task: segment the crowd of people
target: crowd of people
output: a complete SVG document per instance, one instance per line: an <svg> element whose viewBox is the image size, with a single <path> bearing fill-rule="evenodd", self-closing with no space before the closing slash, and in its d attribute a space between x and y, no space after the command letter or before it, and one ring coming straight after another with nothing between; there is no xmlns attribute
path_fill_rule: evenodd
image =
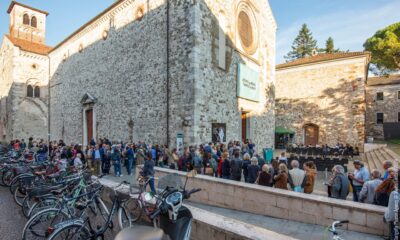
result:
<svg viewBox="0 0 400 240"><path fill-rule="evenodd" d="M154 166L164 167L181 171L189 171L196 170L198 174L202 174L223 179L235 181L243 181L248 183L309 194L313 192L317 177L317 169L313 161L307 161L301 167L297 160L288 160L284 153L278 158L267 164L265 160L256 150L255 144L249 139L244 142L236 141L231 141L227 144L220 143L216 144L212 143L184 147L180 153L176 148L169 150L167 146L159 145L148 145L143 142L134 143L112 142L107 139L101 139L97 142L93 139L87 147L83 149L81 145L73 144L66 145L62 140L51 142L48 147L43 140L34 141L30 138L27 145L24 140L14 140L9 145L17 151L29 151L38 154L48 154L51 161L56 162L60 173L70 166L77 168L87 167L93 169L94 174L110 174L111 166L116 177L122 177L122 167L125 167L128 175L133 175L133 170L137 164L144 164L143 172L144 176L154 176ZM397 171L393 166L393 162L387 161L383 164L384 172L382 173L376 169L369 171L359 160L353 160L355 172L347 173L342 165L334 165L330 180L326 183L329 197L339 199L346 199L352 191L353 201L384 206L389 206L389 210L385 216L385 220L389 221L392 232L394 217L390 208L394 208ZM149 183L152 192L156 192L153 179Z"/></svg>

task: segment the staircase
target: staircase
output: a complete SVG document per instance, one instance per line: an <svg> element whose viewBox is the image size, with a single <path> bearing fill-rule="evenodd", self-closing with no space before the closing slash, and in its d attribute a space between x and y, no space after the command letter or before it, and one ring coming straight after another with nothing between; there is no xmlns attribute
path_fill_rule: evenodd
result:
<svg viewBox="0 0 400 240"><path fill-rule="evenodd" d="M377 169L382 172L383 170L383 162L387 160L389 160L393 162L395 168L396 167L397 168L400 164L399 165L400 160L400 156L398 155L390 149L385 146L383 146L366 152L362 155L363 161L364 162L366 167L368 167L369 171L373 169Z"/></svg>

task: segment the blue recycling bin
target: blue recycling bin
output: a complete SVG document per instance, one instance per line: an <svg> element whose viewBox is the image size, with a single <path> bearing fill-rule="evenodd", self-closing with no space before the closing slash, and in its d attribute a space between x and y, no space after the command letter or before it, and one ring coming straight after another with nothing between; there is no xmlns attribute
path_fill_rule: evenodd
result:
<svg viewBox="0 0 400 240"><path fill-rule="evenodd" d="M273 149L271 148L264 148L264 158L267 164L270 164L273 158Z"/></svg>

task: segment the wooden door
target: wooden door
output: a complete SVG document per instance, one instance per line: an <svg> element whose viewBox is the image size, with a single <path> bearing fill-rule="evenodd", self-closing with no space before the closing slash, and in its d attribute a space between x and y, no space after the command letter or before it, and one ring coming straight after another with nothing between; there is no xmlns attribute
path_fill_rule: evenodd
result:
<svg viewBox="0 0 400 240"><path fill-rule="evenodd" d="M306 145L310 145L314 146L318 144L319 130L318 126L314 125L306 125L304 130L305 132L305 139L304 144Z"/></svg>
<svg viewBox="0 0 400 240"><path fill-rule="evenodd" d="M242 139L243 143L246 139L247 137L247 113L244 113L244 111L241 115L241 119L242 125L241 123L242 130L241 128Z"/></svg>
<svg viewBox="0 0 400 240"><path fill-rule="evenodd" d="M86 119L87 135L87 143L89 144L93 137L93 110L91 109L86 111Z"/></svg>

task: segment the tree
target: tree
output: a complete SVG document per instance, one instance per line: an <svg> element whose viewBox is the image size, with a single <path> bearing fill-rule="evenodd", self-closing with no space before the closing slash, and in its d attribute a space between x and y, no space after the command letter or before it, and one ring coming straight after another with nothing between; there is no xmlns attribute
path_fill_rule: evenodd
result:
<svg viewBox="0 0 400 240"><path fill-rule="evenodd" d="M334 45L334 41L332 37L329 37L326 42L326 45L324 51L326 53L335 53L340 51L339 49L335 49Z"/></svg>
<svg viewBox="0 0 400 240"><path fill-rule="evenodd" d="M312 34L308 28L306 24L303 24L299 32L292 45L292 49L285 57L286 61L291 61L296 59L303 58L307 56L312 56L314 50L318 50L317 43L317 41L313 38Z"/></svg>
<svg viewBox="0 0 400 240"><path fill-rule="evenodd" d="M372 53L371 63L374 65L373 68L376 69L378 74L386 74L400 70L400 21L376 32L371 38L367 39L364 45L365 50Z"/></svg>

